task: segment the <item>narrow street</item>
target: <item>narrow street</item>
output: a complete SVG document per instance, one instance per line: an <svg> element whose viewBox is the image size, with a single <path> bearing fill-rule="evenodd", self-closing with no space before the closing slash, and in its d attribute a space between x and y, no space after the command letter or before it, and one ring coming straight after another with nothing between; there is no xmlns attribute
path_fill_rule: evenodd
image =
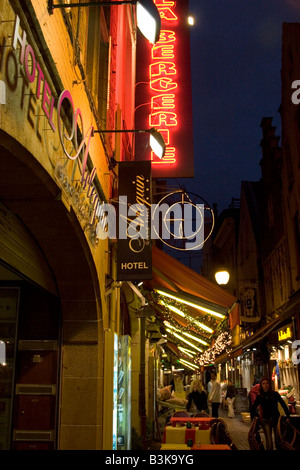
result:
<svg viewBox="0 0 300 470"><path fill-rule="evenodd" d="M228 418L226 410L220 409L219 412L219 416L224 419L228 427L229 433L238 450L250 450L248 439L248 434L251 424L244 422L240 413L236 414L234 418Z"/></svg>

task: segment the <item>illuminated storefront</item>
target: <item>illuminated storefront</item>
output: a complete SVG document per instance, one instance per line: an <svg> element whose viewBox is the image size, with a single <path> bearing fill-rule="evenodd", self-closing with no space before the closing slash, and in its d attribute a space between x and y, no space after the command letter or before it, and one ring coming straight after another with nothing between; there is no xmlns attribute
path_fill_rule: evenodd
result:
<svg viewBox="0 0 300 470"><path fill-rule="evenodd" d="M100 135L92 135L92 129L98 128L100 111L104 109L108 124L114 126L108 107L113 100L112 115L115 111L115 81L110 94L100 96L90 75L83 82L79 79L82 69L70 59L72 25L90 21L89 35L98 27L107 58L109 50L109 37L102 37L112 21L117 35L117 23L129 18L125 10L118 16L112 9L109 16L101 9L98 15L67 16L61 12L48 17L47 2L11 2L4 0L1 6L2 21L0 25L1 52L0 67L0 274L0 449L63 450L95 450L112 448L112 433L103 432L111 425L113 412L112 396L113 378L109 374L113 367L113 348L104 332L118 330L122 325L122 310L118 318L114 302L118 300L115 289L109 284L112 272L108 240L98 240L97 233L100 205L111 196L111 182L107 148ZM87 72L93 73L100 62L93 62L94 55L84 53L81 57ZM87 39L84 33L77 41ZM86 83L94 85L87 91ZM131 332L127 326L126 335Z"/></svg>
<svg viewBox="0 0 300 470"><path fill-rule="evenodd" d="M294 340L295 342L294 326L292 322L287 325L282 327L278 330L274 332L272 336L273 342L271 349L270 359L273 361L272 378L276 390L283 390L288 388L294 390L294 396L297 401L299 401L299 386L298 365L294 355L295 355Z"/></svg>

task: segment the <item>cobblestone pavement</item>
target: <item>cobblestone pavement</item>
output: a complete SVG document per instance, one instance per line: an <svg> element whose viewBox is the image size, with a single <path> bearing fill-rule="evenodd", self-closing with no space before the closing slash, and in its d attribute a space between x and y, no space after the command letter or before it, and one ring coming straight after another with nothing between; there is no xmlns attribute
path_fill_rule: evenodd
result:
<svg viewBox="0 0 300 470"><path fill-rule="evenodd" d="M228 430L231 437L238 450L250 450L248 439L248 435L251 423L245 423L242 418L242 416L238 413L236 413L234 418L228 418L226 410L220 409L219 412L219 416L224 419L228 427Z"/></svg>

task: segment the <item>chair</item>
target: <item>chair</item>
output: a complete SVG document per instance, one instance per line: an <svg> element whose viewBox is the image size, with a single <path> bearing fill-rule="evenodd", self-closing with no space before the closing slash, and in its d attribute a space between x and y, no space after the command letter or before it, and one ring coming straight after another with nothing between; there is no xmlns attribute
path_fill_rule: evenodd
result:
<svg viewBox="0 0 300 470"><path fill-rule="evenodd" d="M209 413L208 415L207 413L203 411L204 412L199 412L194 414L193 417L209 417Z"/></svg>
<svg viewBox="0 0 300 470"><path fill-rule="evenodd" d="M277 427L276 431L278 439L278 443L282 450L300 450L300 433L292 424L287 422L285 416L280 416Z"/></svg>
<svg viewBox="0 0 300 470"><path fill-rule="evenodd" d="M171 416L174 417L186 417L190 418L190 416L188 412L184 411L177 411Z"/></svg>
<svg viewBox="0 0 300 470"><path fill-rule="evenodd" d="M224 444L228 445L231 449L232 450L238 450L229 433L228 430L226 423L222 418L216 418L212 424L210 434L210 439L212 444Z"/></svg>
<svg viewBox="0 0 300 470"><path fill-rule="evenodd" d="M224 444L228 445L231 449L232 450L238 450L237 446L236 446L231 437L228 430L226 423L222 420L217 425L217 437L219 444Z"/></svg>
<svg viewBox="0 0 300 470"><path fill-rule="evenodd" d="M250 449L251 450L265 450L259 431L261 428L260 421L258 417L255 417L249 430L248 437L248 441Z"/></svg>
<svg viewBox="0 0 300 470"><path fill-rule="evenodd" d="M219 444L218 440L217 429L218 422L213 422L215 423L212 423L210 431L210 440L211 444Z"/></svg>

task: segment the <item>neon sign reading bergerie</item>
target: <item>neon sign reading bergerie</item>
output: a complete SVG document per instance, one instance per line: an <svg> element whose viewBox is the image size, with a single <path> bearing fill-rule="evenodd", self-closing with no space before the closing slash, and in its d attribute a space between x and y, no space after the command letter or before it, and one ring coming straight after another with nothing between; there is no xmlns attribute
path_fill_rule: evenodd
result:
<svg viewBox="0 0 300 470"><path fill-rule="evenodd" d="M177 100L176 91L178 87L177 79L176 56L176 33L171 27L177 22L178 18L175 13L175 2L166 0L154 0L161 16L162 24L167 26L167 29L162 29L159 40L152 48L151 55L151 63L149 67L150 88L153 95L151 98L151 109L149 117L149 126L158 128L165 140L167 146L165 155L161 161L155 161L151 151L151 159L153 164L172 164L176 163L176 149L172 143L172 132L178 127L178 118L176 110Z"/></svg>

